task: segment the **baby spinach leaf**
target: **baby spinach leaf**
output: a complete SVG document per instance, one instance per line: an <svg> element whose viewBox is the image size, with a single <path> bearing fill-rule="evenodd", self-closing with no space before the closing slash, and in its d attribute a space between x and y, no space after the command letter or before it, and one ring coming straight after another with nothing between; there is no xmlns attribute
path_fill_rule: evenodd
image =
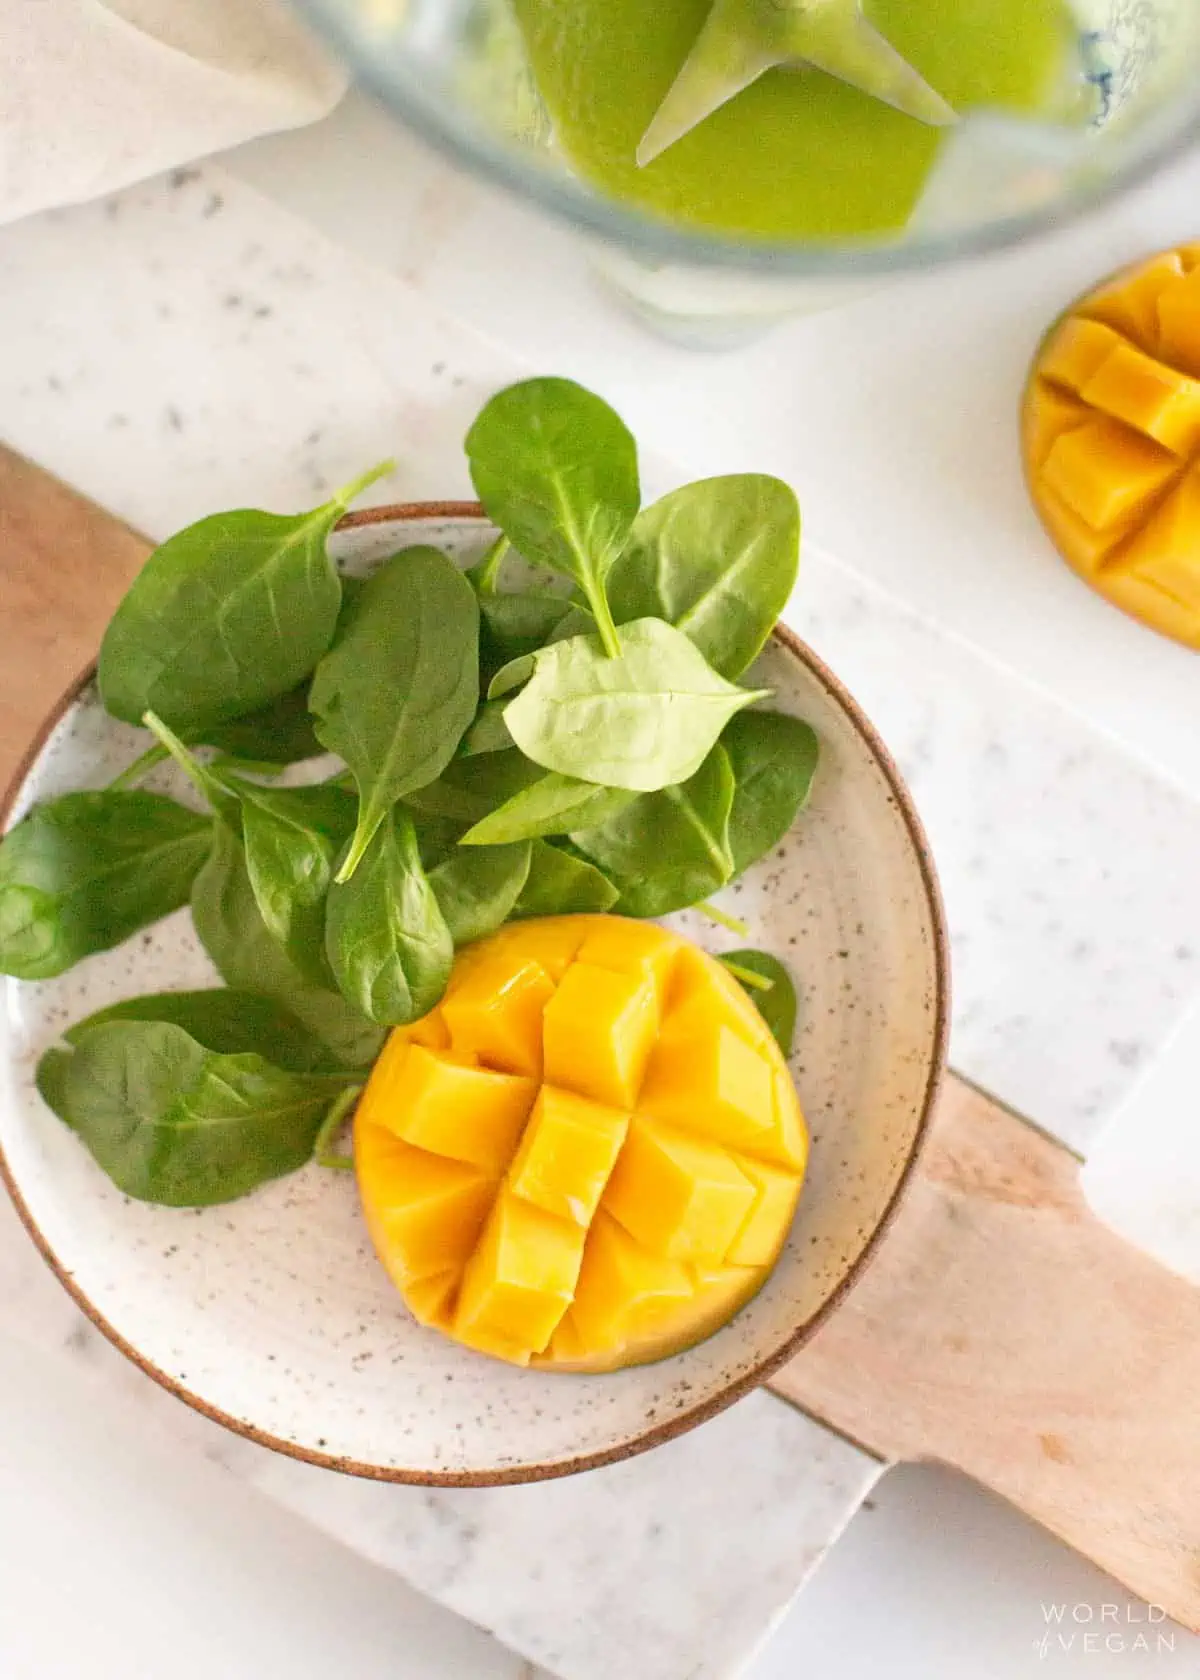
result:
<svg viewBox="0 0 1200 1680"><path fill-rule="evenodd" d="M192 893L192 913L197 935L228 986L274 998L327 1046L338 1065L359 1069L375 1059L384 1037L379 1028L352 1008L337 991L314 984L297 968L262 919L252 887L240 836L225 823L217 822L211 855L197 876Z"/></svg>
<svg viewBox="0 0 1200 1680"><path fill-rule="evenodd" d="M496 701L488 701L481 705L474 721L459 746L459 757L469 757L510 749L513 743L503 716L503 705Z"/></svg>
<svg viewBox="0 0 1200 1680"><path fill-rule="evenodd" d="M818 738L810 726L798 719L772 710L746 711L733 718L721 738L732 764L736 786L729 831L735 873L739 875L765 854L786 834L809 795L819 756Z"/></svg>
<svg viewBox="0 0 1200 1680"><path fill-rule="evenodd" d="M248 509L213 515L172 536L152 554L126 594L106 630L99 657L98 680L103 701L111 715L135 724L151 709L186 738L262 708L295 688L313 669L333 638L341 602L341 584L326 551L326 538L355 495L390 469L390 462L359 478L311 513L286 517Z"/></svg>
<svg viewBox="0 0 1200 1680"><path fill-rule="evenodd" d="M601 870L566 845L538 839L532 841L529 874L512 913L513 919L583 913L602 913L611 909L618 901L618 890Z"/></svg>
<svg viewBox="0 0 1200 1680"><path fill-rule="evenodd" d="M82 1031L66 1060L43 1086L61 1101L64 1118L117 1187L131 1197L168 1206L205 1206L231 1201L272 1179L298 1169L308 1161L327 1109L354 1076L286 1072L253 1053L223 1054L207 1050L181 1027L167 1022L113 1020Z"/></svg>
<svg viewBox="0 0 1200 1680"><path fill-rule="evenodd" d="M605 593L605 578L625 543L641 502L635 441L621 419L602 399L569 380L539 377L510 387L489 400L467 434L466 446L473 482L489 516L525 557L572 577L580 586L597 623L602 646L612 656L619 651Z"/></svg>
<svg viewBox="0 0 1200 1680"><path fill-rule="evenodd" d="M487 701L493 702L506 696L526 683L533 674L536 667L536 658L534 653L515 656L493 674L486 690Z"/></svg>
<svg viewBox="0 0 1200 1680"><path fill-rule="evenodd" d="M597 637L581 635L533 654L534 672L527 684L505 708L505 719L515 742L528 758L548 769L612 787L648 793L683 781L696 773L732 715L768 691L741 690L713 671L686 636L660 620L647 617L622 627L620 657L607 658Z"/></svg>
<svg viewBox="0 0 1200 1680"><path fill-rule="evenodd" d="M478 605L473 589L453 563L435 548L417 547L393 556L366 583L345 618L333 647L317 667L310 698L317 735L324 745L341 756L353 771L359 794L359 817L353 840L337 875L340 882L350 879L387 812L403 796L437 778L448 765L475 714L478 701Z"/></svg>
<svg viewBox="0 0 1200 1680"><path fill-rule="evenodd" d="M235 790L241 804L243 842L248 873L260 916L298 969L317 984L331 985L333 978L324 953L325 905L335 862L356 826L356 799L350 792L327 784L293 788L267 788L230 776L226 784Z"/></svg>
<svg viewBox="0 0 1200 1680"><path fill-rule="evenodd" d="M573 841L620 889L617 913L651 918L701 902L731 879L734 870L728 842L728 828L735 783L727 754L719 744L713 748L699 770L688 782L639 797L600 827L572 834Z"/></svg>
<svg viewBox="0 0 1200 1680"><path fill-rule="evenodd" d="M429 879L456 948L494 932L507 920L525 885L530 869L530 844L526 841L512 844L457 850L431 873Z"/></svg>
<svg viewBox="0 0 1200 1680"><path fill-rule="evenodd" d="M562 597L542 592L521 592L481 597L481 663L489 675L513 659L568 636L596 631L596 621L586 609Z"/></svg>
<svg viewBox="0 0 1200 1680"><path fill-rule="evenodd" d="M436 818L468 825L475 823L546 773L513 747L504 751L454 760L436 781L410 791L404 802L425 820Z"/></svg>
<svg viewBox="0 0 1200 1680"><path fill-rule="evenodd" d="M754 1002L785 1056L790 1056L793 1045L798 1006L795 987L789 972L783 963L771 954L753 949L742 949L723 954L722 961L730 965L749 970L771 983L769 990L742 985Z"/></svg>
<svg viewBox="0 0 1200 1680"><path fill-rule="evenodd" d="M307 681L256 711L210 728L205 733L203 743L233 758L270 764L287 765L321 755L324 750L316 736L308 709L308 686Z"/></svg>
<svg viewBox="0 0 1200 1680"><path fill-rule="evenodd" d="M357 1011L384 1026L402 1025L420 1018L437 1004L445 990L453 961L453 940L434 891L422 866L412 821L403 810L388 810L376 828L360 869L344 884L335 883L328 896L326 950L343 995Z"/></svg>
<svg viewBox="0 0 1200 1680"><path fill-rule="evenodd" d="M71 793L37 806L0 842L0 971L27 980L44 979L64 972L87 955L109 949L184 905L212 843L212 820L158 794L135 790Z"/></svg>
<svg viewBox="0 0 1200 1680"><path fill-rule="evenodd" d="M543 775L479 821L462 838L461 845L470 847L502 845L513 841L563 834L575 828L592 828L620 813L637 797L624 790L600 787L593 783L551 772Z"/></svg>
<svg viewBox="0 0 1200 1680"><path fill-rule="evenodd" d="M292 1015L273 999L254 993L223 987L193 991L160 993L129 998L109 1006L70 1026L63 1035L68 1045L75 1046L92 1027L114 1020L165 1022L182 1028L207 1050L230 1055L253 1052L263 1056L275 1066L292 1072L339 1071L327 1048Z"/></svg>
<svg viewBox="0 0 1200 1680"><path fill-rule="evenodd" d="M748 474L714 478L690 484L670 494L641 513L609 580L609 600L617 624L647 616L660 617L684 632L717 672L732 680L741 675L758 655L794 589L799 561L800 513L794 492L784 482L769 476Z"/></svg>

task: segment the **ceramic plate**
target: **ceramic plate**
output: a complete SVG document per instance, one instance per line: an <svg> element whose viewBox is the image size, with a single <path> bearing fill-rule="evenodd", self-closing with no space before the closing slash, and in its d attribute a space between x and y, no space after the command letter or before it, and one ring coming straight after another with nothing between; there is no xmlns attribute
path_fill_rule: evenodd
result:
<svg viewBox="0 0 1200 1680"><path fill-rule="evenodd" d="M470 1352L414 1323L371 1252L351 1177L311 1167L225 1207L179 1211L132 1202L117 1191L35 1093L35 1062L65 1025L124 995L213 984L215 977L184 912L49 983L5 981L0 1012L0 1165L29 1231L73 1297L108 1336L157 1381L210 1416L276 1449L358 1475L415 1482L481 1484L542 1478L602 1464L645 1448L699 1422L752 1388L796 1350L860 1270L894 1207L929 1119L944 1058L947 1003L945 930L924 836L891 761L855 705L807 648L781 630L753 673L754 684L774 687L777 705L810 721L823 749L810 806L783 844L720 901L750 927L744 942L690 912L671 923L713 951L747 942L778 953L796 978L801 1012L792 1069L814 1137L810 1172L789 1242L767 1286L724 1330L691 1351L655 1365L594 1378L514 1369ZM10 823L39 798L106 783L144 746L144 736L106 717L89 681L62 703L9 804ZM413 542L432 542L468 562L495 533L467 507L431 505L351 516L336 540L346 569L360 572Z"/></svg>

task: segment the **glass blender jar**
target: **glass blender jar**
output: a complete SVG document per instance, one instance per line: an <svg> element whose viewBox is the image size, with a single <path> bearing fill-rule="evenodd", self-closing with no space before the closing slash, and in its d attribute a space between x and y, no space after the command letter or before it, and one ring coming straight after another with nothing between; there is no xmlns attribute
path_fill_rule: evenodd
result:
<svg viewBox="0 0 1200 1680"><path fill-rule="evenodd" d="M415 130L470 168L516 191L574 227L592 245L600 272L649 324L679 340L704 345L736 342L785 314L821 308L876 287L889 275L917 272L1014 243L1079 216L1200 138L1200 0L1065 0L1084 101L1071 121L989 108L970 109L943 137L936 159L904 224L874 233L785 238L725 232L661 214L603 189L572 163L538 85L512 0L296 0L299 8L349 61L360 81Z"/></svg>

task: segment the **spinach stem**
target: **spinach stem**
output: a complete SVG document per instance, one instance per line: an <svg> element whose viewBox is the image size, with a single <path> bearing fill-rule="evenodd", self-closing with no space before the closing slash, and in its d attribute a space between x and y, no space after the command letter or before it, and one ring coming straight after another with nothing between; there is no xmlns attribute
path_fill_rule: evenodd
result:
<svg viewBox="0 0 1200 1680"><path fill-rule="evenodd" d="M395 470L396 460L388 459L362 474L334 493L331 502L344 508L368 487Z"/></svg>
<svg viewBox="0 0 1200 1680"><path fill-rule="evenodd" d="M607 656L611 658L621 658L622 649L617 631L602 583L588 577L583 586L589 606L596 621L598 631Z"/></svg>
<svg viewBox="0 0 1200 1680"><path fill-rule="evenodd" d="M344 1171L353 1170L354 1163L353 1155L340 1153L333 1149L333 1141L355 1105L363 1090L363 1085L354 1085L347 1088L334 1100L318 1132L314 1143L313 1158L318 1165L327 1169Z"/></svg>
<svg viewBox="0 0 1200 1680"><path fill-rule="evenodd" d="M497 594L500 572L511 546L510 539L502 533L491 546L477 568L477 590L480 595L490 597Z"/></svg>
<svg viewBox="0 0 1200 1680"><path fill-rule="evenodd" d="M190 751L175 733L152 711L148 711L143 715L142 724L157 737L165 753L173 759L200 793L212 803L212 787L203 768L195 759Z"/></svg>
<svg viewBox="0 0 1200 1680"><path fill-rule="evenodd" d="M129 765L115 778L109 784L109 791L123 791L137 787L147 774L170 756L165 746L157 743L142 754Z"/></svg>
<svg viewBox="0 0 1200 1680"><path fill-rule="evenodd" d="M718 959L739 982L752 989L766 992L774 988L775 982L768 978L740 965L724 956L719 956Z"/></svg>
<svg viewBox="0 0 1200 1680"><path fill-rule="evenodd" d="M736 918L729 915L707 900L696 905L695 908L717 925L743 938L749 937L749 929L745 924Z"/></svg>

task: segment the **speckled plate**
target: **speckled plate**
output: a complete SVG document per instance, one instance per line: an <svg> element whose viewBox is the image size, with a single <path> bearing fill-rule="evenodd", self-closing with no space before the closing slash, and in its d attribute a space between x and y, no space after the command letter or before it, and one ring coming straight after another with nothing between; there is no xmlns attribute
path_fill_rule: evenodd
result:
<svg viewBox="0 0 1200 1680"><path fill-rule="evenodd" d="M810 807L777 852L721 898L750 928L749 941L783 956L798 981L801 1018L792 1068L814 1137L810 1173L789 1242L768 1285L724 1330L691 1351L656 1365L594 1378L514 1369L470 1352L412 1321L370 1250L351 1178L312 1167L228 1206L179 1212L123 1198L39 1098L32 1079L37 1058L65 1024L127 994L213 983L185 912L50 983L4 982L0 1015L0 1168L28 1230L69 1292L114 1343L168 1390L233 1429L286 1453L347 1472L396 1481L478 1485L545 1478L606 1463L654 1445L701 1421L754 1387L799 1348L865 1265L900 1196L930 1118L946 1049L946 936L927 843L893 763L851 699L804 645L781 629L753 675L776 690L776 704L812 722L823 751ZM144 737L104 715L90 680L63 699L0 813L15 821L37 798L105 783L145 745ZM494 534L469 505L426 504L350 516L337 540L347 570L361 571L412 542L432 542L468 561ZM672 922L712 950L739 943L690 912Z"/></svg>

